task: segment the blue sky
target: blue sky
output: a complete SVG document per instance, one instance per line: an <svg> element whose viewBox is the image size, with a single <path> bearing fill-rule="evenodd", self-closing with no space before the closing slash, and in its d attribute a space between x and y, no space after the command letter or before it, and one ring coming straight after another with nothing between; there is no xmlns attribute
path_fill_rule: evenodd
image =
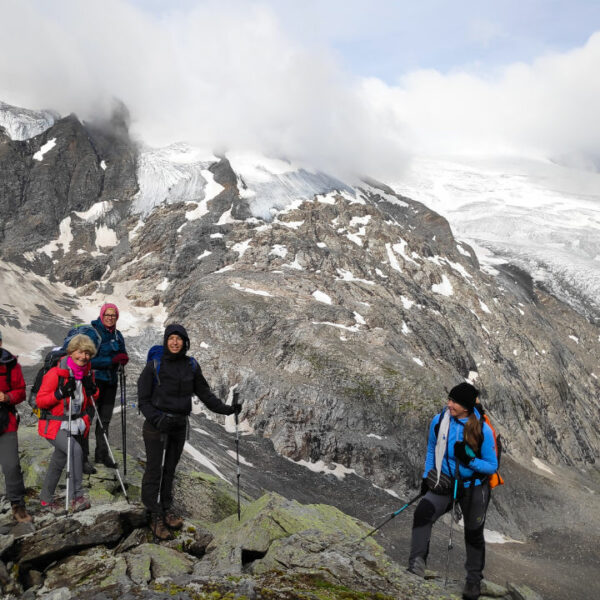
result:
<svg viewBox="0 0 600 600"><path fill-rule="evenodd" d="M6 26L0 39L0 100L30 108L51 108L88 119L107 112L116 96L131 109L133 134L153 146L183 140L205 148L249 150L310 164L341 174L360 171L383 177L398 170L410 155L514 155L544 159L567 156L575 163L600 163L600 0L445 1L267 0L259 3L246 0L105 0L101 3L84 3L77 0L29 1L0 0L0 13Z"/></svg>
<svg viewBox="0 0 600 600"><path fill-rule="evenodd" d="M389 84L395 84L404 73L417 69L434 69L444 72L458 69L485 72L518 61L528 62L548 52L562 52L584 44L594 32L600 30L600 0L458 0L454 2L442 0L271 0L254 3L268 7L276 15L285 31L298 42L323 47L335 52L344 68L350 73L363 77L377 77ZM178 11L185 12L205 2L194 0L136 0L135 4L148 13L163 16Z"/></svg>

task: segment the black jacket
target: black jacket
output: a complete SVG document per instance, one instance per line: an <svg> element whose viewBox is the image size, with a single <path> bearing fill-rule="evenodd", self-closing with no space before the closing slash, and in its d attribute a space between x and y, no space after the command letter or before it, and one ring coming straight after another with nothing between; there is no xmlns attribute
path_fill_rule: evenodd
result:
<svg viewBox="0 0 600 600"><path fill-rule="evenodd" d="M138 380L138 396L139 408L149 422L155 424L164 413L179 415L190 415L192 408L192 394L198 396L208 409L219 414L232 414L232 407L225 404L216 396L212 393L208 384L205 379L197 362L185 354L173 355L165 353L161 361L158 376L159 384L156 378L154 366L152 362L147 363Z"/></svg>

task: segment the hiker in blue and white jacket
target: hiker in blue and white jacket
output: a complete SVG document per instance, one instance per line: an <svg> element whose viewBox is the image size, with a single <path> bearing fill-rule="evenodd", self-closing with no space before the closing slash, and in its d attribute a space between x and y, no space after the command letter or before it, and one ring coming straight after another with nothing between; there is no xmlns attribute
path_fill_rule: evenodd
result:
<svg viewBox="0 0 600 600"><path fill-rule="evenodd" d="M464 600L474 600L479 598L485 558L484 526L490 495L488 476L496 472L498 464L492 431L488 425L480 420L480 415L475 406L479 391L469 383L461 383L450 390L446 409L434 417L430 425L427 454L421 490L424 494L415 511L409 560L409 571L423 577L428 553L432 527L439 517L452 509L455 477L458 481L457 500L463 513L466 554L465 566L467 573L463 596Z"/></svg>
<svg viewBox="0 0 600 600"><path fill-rule="evenodd" d="M180 529L184 520L173 510L173 481L176 468L185 444L188 421L192 408L192 395L198 396L208 409L218 414L229 415L240 411L240 405L232 406L224 404L211 390L196 360L186 354L191 344L184 326L173 324L166 327L162 347L158 346L150 350L158 349L157 360L149 360L138 379L138 398L140 410L146 419L143 426L143 436L146 452L146 466L142 480L141 498L151 517L150 524L154 535L161 540L172 539L171 529Z"/></svg>

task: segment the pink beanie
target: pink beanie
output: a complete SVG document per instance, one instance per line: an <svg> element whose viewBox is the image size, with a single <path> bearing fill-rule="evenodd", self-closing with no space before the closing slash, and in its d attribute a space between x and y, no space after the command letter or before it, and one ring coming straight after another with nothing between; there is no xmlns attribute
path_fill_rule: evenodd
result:
<svg viewBox="0 0 600 600"><path fill-rule="evenodd" d="M100 310L100 317L101 321L103 320L106 310L110 308L114 309L116 313L117 319L118 321L119 316L119 312L118 308L115 304L111 303L106 303L104 304L103 304Z"/></svg>

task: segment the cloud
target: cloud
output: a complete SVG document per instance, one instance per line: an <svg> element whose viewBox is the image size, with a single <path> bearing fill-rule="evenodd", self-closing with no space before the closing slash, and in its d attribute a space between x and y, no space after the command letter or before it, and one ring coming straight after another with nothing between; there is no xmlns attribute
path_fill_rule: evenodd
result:
<svg viewBox="0 0 600 600"><path fill-rule="evenodd" d="M131 109L133 133L154 146L182 140L215 150L250 150L315 166L338 175L353 173L385 178L398 174L411 152L448 153L485 153L506 152L533 155L598 151L600 119L596 100L599 96L600 33L593 36L585 46L564 54L547 55L529 64L510 65L483 78L463 72L444 74L430 70L407 73L397 86L350 75L339 63L335 53L316 41L305 43L287 33L281 21L269 6L241 1L193 3L184 9L151 13L122 0L87 3L71 0L17 2L0 0L4 26L0 42L0 99L29 108L51 108L88 119L107 110L116 96Z"/></svg>
<svg viewBox="0 0 600 600"><path fill-rule="evenodd" d="M562 54L554 53L540 57L530 64L520 63L509 65L484 77L462 72L443 74L433 70L422 70L407 74L397 87L388 86L377 80L365 80L362 91L369 99L364 102L390 107L396 121L407 123L411 132L411 147L418 153L477 155L511 154L516 156L547 157L564 154L600 155L600 106L596 100L600 95L600 81L595 75L600 65L600 33L596 33L581 47Z"/></svg>

